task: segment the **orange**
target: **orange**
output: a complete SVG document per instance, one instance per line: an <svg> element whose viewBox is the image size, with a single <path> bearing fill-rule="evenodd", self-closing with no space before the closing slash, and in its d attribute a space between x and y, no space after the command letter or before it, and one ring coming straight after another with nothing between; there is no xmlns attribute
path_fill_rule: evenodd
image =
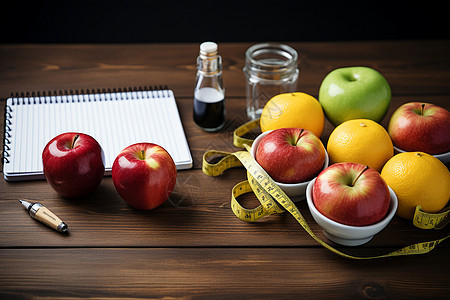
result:
<svg viewBox="0 0 450 300"><path fill-rule="evenodd" d="M417 205L420 205L422 210L429 213L435 213L440 211L448 202L450 195L450 173L447 168L440 160L433 156L422 152L407 152L397 154L386 163L381 172L381 176L397 195L398 203L397 215L403 218L412 220Z"/></svg>
<svg viewBox="0 0 450 300"><path fill-rule="evenodd" d="M325 118L321 104L311 95L301 92L296 92L292 93L287 93L279 94L273 97L268 101L263 109L260 120L261 132L282 128L299 128L306 129L314 133L318 137L320 137L324 128Z"/></svg>
<svg viewBox="0 0 450 300"><path fill-rule="evenodd" d="M380 172L383 166L394 154L393 144L388 133L381 125L374 121L367 119L353 119L345 122L336 127L330 135L327 145L327 149L331 163L348 162L352 162L367 165L375 169Z"/></svg>

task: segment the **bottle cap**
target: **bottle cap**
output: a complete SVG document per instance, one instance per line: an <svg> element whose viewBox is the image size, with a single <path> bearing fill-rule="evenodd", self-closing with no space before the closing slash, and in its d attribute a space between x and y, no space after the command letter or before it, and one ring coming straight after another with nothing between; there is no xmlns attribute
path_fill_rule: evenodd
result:
<svg viewBox="0 0 450 300"><path fill-rule="evenodd" d="M217 54L218 47L216 43L212 42L205 42L200 45L200 53L208 56Z"/></svg>

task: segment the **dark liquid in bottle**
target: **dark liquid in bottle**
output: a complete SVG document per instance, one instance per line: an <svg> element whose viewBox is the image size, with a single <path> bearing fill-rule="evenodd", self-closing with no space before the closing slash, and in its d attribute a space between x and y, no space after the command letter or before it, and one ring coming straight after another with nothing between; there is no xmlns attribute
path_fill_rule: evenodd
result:
<svg viewBox="0 0 450 300"><path fill-rule="evenodd" d="M201 128L207 131L215 131L219 130L223 127L225 120L225 104L224 98L222 94L216 90L212 88L204 88L197 92L194 98L194 102L193 117L196 124Z"/></svg>

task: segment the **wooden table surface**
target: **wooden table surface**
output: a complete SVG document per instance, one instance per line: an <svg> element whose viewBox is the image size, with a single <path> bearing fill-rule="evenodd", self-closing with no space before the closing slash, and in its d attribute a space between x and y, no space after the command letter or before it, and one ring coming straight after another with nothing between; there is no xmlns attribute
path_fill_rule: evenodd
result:
<svg viewBox="0 0 450 300"><path fill-rule="evenodd" d="M257 223L246 223L236 218L230 208L231 187L247 177L243 168L233 169L218 177L208 177L201 171L201 157L206 150L217 149L234 152L240 150L232 145L232 131L246 121L245 102L244 52L252 43L228 43L218 45L223 61L223 77L226 90L227 124L219 133L205 133L194 126L192 115L192 99L199 44L98 44L0 45L0 95L3 109L5 100L11 93L22 92L165 85L174 91L194 161L192 170L179 171L174 193L162 206L152 211L138 211L128 206L116 193L110 176L105 178L93 195L79 200L67 200L58 196L45 181L13 182L0 181L0 299L54 298L59 299L92 298L218 299L225 298L259 299L263 298L278 299L307 297L311 298L356 299L402 299L447 298L450 292L450 243L446 240L429 254L366 260L354 260L341 257L324 248L311 238L289 213L268 217ZM379 70L390 83L393 95L390 110L381 124L386 127L390 116L400 104L412 101L428 101L450 109L450 40L419 40L413 41L300 42L287 43L299 51L300 67L299 90L317 96L321 80L332 70L339 67L365 65ZM343 247L329 243L344 252L359 256L384 254L411 244L442 238L449 234L448 226L441 230L421 230L396 215L388 227L366 244L358 247ZM18 197L39 200L70 225L70 234L61 234L31 219L18 201ZM301 201L298 207L313 230L322 239L328 241L310 215L306 202ZM334 127L327 121L321 140L325 143Z"/></svg>

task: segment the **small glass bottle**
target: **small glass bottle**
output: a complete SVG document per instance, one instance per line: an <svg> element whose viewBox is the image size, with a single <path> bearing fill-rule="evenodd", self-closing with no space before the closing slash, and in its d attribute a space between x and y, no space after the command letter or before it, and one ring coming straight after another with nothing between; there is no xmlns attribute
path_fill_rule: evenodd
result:
<svg viewBox="0 0 450 300"><path fill-rule="evenodd" d="M221 57L218 53L218 47L216 43L212 42L205 42L200 45L200 53L197 59L197 71L194 94L193 117L196 124L205 131L212 132L220 130L225 125L225 93L222 78L222 64Z"/></svg>

